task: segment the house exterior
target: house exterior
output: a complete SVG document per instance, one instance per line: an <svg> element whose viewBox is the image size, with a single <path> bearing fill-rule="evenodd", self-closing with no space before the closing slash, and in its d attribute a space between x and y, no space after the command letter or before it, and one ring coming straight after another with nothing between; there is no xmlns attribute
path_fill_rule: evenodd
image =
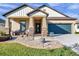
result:
<svg viewBox="0 0 79 59"><path fill-rule="evenodd" d="M75 30L76 18L72 18L64 14L63 14L60 12L45 5L40 6L39 8L35 9L29 6L24 4L24 5L21 6L13 10L12 10L9 12L3 15L4 16L6 17L6 22L5 20L6 24L5 22L5 29L6 27L9 31L9 33L12 33L14 31L23 31L23 32L29 29L30 31L29 35L30 34L40 34L46 36L52 32L55 34L72 34L70 33L74 34L75 32Z"/></svg>

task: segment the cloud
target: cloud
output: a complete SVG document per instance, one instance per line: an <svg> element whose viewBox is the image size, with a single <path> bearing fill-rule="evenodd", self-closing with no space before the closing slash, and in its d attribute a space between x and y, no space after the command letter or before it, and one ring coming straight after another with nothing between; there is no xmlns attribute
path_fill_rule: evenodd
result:
<svg viewBox="0 0 79 59"><path fill-rule="evenodd" d="M0 3L0 14L3 14L19 6L21 4L17 3L18 4L12 3Z"/></svg>
<svg viewBox="0 0 79 59"><path fill-rule="evenodd" d="M52 7L53 6L58 6L62 3L48 3L48 5Z"/></svg>
<svg viewBox="0 0 79 59"><path fill-rule="evenodd" d="M0 11L7 11L2 8L0 8Z"/></svg>
<svg viewBox="0 0 79 59"><path fill-rule="evenodd" d="M9 4L6 4L2 3L1 2L0 7L11 7L13 5Z"/></svg>
<svg viewBox="0 0 79 59"><path fill-rule="evenodd" d="M16 6L20 3L14 4L16 3L0 3L0 6L14 6L12 5Z"/></svg>
<svg viewBox="0 0 79 59"><path fill-rule="evenodd" d="M1 19L5 20L6 18L1 15L0 14L0 19Z"/></svg>
<svg viewBox="0 0 79 59"><path fill-rule="evenodd" d="M17 7L17 6L21 4L9 3L0 3L0 8L8 9Z"/></svg>
<svg viewBox="0 0 79 59"><path fill-rule="evenodd" d="M44 5L48 5L52 7L53 6L59 6L61 4L59 3L29 3L27 4L35 8L36 8L40 6L46 4Z"/></svg>
<svg viewBox="0 0 79 59"><path fill-rule="evenodd" d="M33 7L36 8L44 4L45 3L28 3L28 5Z"/></svg>
<svg viewBox="0 0 79 59"><path fill-rule="evenodd" d="M69 6L68 9L79 9L79 4L73 4Z"/></svg>
<svg viewBox="0 0 79 59"><path fill-rule="evenodd" d="M79 15L75 13L64 13L67 15L71 17L79 19Z"/></svg>

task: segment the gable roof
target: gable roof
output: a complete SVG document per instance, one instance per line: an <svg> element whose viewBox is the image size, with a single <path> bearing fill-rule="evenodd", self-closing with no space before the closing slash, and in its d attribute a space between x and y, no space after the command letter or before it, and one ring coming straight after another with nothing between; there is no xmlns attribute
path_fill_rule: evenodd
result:
<svg viewBox="0 0 79 59"><path fill-rule="evenodd" d="M39 7L36 9L40 9L44 7L47 7L63 15L66 17L70 18L72 18L68 16L52 8L46 5L43 5Z"/></svg>
<svg viewBox="0 0 79 59"><path fill-rule="evenodd" d="M34 9L28 5L24 4L22 4L22 5L8 12L3 15L4 16L8 15L9 14L23 7L27 7L26 6L31 8Z"/></svg>
<svg viewBox="0 0 79 59"><path fill-rule="evenodd" d="M41 10L37 9L33 11L28 13L27 15L30 16L31 14L39 11L47 15L48 17L48 13L45 12Z"/></svg>
<svg viewBox="0 0 79 59"><path fill-rule="evenodd" d="M71 19L75 19L77 18L73 18L66 15L50 7L46 5L43 5L37 8L33 11L28 13L28 15L29 15L34 12L36 11L40 11L44 13L48 16L49 15L45 12L41 10L38 10L44 7L47 7L63 15L67 18ZM25 6L29 7L33 9L35 9L30 6L26 4L22 4L22 5L8 12L3 15L4 16L5 16L21 8Z"/></svg>

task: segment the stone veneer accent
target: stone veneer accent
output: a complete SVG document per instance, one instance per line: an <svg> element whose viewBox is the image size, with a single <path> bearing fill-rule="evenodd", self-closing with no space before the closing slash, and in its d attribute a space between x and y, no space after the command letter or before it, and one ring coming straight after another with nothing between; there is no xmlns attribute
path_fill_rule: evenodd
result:
<svg viewBox="0 0 79 59"><path fill-rule="evenodd" d="M33 18L30 17L29 22L29 32L30 30L29 34L31 37L34 33L34 22Z"/></svg>
<svg viewBox="0 0 79 59"><path fill-rule="evenodd" d="M41 31L42 36L47 36L48 34L47 23L46 18L45 16L42 20L42 33Z"/></svg>

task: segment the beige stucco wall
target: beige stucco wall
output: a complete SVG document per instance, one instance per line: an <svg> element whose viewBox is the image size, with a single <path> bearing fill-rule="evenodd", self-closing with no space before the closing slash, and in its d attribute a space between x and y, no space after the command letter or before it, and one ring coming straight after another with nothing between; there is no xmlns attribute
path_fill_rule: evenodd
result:
<svg viewBox="0 0 79 59"><path fill-rule="evenodd" d="M10 20L11 24L11 30L14 31L21 29L20 28L20 26L19 21L14 21L14 19L8 19L6 19L5 28L8 29L9 29L9 20Z"/></svg>
<svg viewBox="0 0 79 59"><path fill-rule="evenodd" d="M20 21L21 21L23 20L21 19L10 19L11 25L11 31L15 31L20 30ZM28 26L29 20L30 19L23 19L24 22L25 20L26 24L26 29L27 29L29 25Z"/></svg>
<svg viewBox="0 0 79 59"><path fill-rule="evenodd" d="M20 24L18 20L13 21L15 20L14 19L10 19L11 23L11 31L16 31L20 29Z"/></svg>

